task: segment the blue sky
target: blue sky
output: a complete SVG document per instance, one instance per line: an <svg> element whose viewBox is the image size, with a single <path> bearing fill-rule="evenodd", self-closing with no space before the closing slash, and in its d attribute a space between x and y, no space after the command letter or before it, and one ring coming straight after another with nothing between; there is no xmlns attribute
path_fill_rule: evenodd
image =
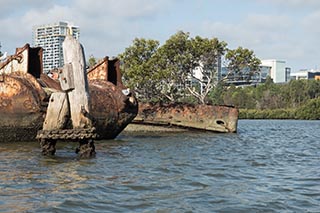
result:
<svg viewBox="0 0 320 213"><path fill-rule="evenodd" d="M32 43L32 27L36 25L52 23L59 21L70 21L81 28L80 42L84 45L86 56L92 55L96 57L115 56L123 52L125 48L129 46L134 38L145 38L158 40L162 43L172 35L181 30L188 32L193 36L198 35L209 38L216 37L228 43L228 47L232 49L241 46L253 50L259 59L278 59L285 60L293 72L306 68L312 69L320 68L320 41L319 37L320 29L320 0L209 0L163 0L159 1L143 0L31 0L0 0L0 24L1 28L0 41L2 45L2 52L13 54L16 47L22 46L26 43Z"/></svg>

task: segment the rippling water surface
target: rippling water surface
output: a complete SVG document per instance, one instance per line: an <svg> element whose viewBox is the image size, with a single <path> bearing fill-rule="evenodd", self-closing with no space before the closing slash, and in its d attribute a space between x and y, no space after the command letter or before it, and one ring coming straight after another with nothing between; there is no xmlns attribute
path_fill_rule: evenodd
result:
<svg viewBox="0 0 320 213"><path fill-rule="evenodd" d="M202 132L137 134L138 133L123 133L115 140L96 142L97 157L92 159L78 159L74 151L77 144L69 143L58 143L56 157L42 157L37 143L0 144L0 212L142 212L320 212L320 121L285 121L239 120L238 134L215 134Z"/></svg>

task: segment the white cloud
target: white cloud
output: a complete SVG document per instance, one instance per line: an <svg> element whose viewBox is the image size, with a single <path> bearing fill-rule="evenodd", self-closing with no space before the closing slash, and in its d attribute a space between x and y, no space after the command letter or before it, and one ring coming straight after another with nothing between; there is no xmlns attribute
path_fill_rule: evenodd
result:
<svg viewBox="0 0 320 213"><path fill-rule="evenodd" d="M272 4L278 6L279 6L283 9L293 9L300 10L304 8L319 9L320 7L320 1L318 0L257 0L260 2L264 4Z"/></svg>
<svg viewBox="0 0 320 213"><path fill-rule="evenodd" d="M0 20L1 27L6 30L6 34L1 36L3 47L10 46L16 47L28 42L31 43L32 27L35 25L54 23L60 21L70 21L79 26L81 31L80 40L89 51L99 55L105 55L106 49L114 54L119 50L119 44L126 44L134 38L129 35L136 34L143 26L139 21L151 19L170 4L170 0L159 1L137 0L126 1L122 0L97 0L88 2L87 0L73 0L67 5L61 1L52 1L32 0L22 3L18 0L14 0L8 1L0 0L0 13L4 14L7 11L11 11L11 15L6 16ZM17 14L12 14L12 10L17 11Z"/></svg>
<svg viewBox="0 0 320 213"><path fill-rule="evenodd" d="M71 8L64 6L55 5L50 8L51 9L46 10L40 9L35 10L33 9L25 13L26 14L20 18L27 24L29 22L28 26L29 28L35 25L38 25L52 23L60 21L71 20L73 17L73 12Z"/></svg>
<svg viewBox="0 0 320 213"><path fill-rule="evenodd" d="M228 24L220 22L204 22L202 26L202 31L207 35L211 33L209 36L214 36L219 38L227 42L233 43L239 46L249 46L253 47L257 45L261 45L264 43L275 43L279 42L283 39L286 39L288 35L288 32L293 24L288 17L284 16L273 16L252 14L247 16L247 18L243 20L239 20L239 22L234 24Z"/></svg>
<svg viewBox="0 0 320 213"><path fill-rule="evenodd" d="M256 56L262 59L273 58L285 60L288 62L288 66L292 66L293 70L304 68L297 64L303 60L307 59L313 63L317 63L317 58L315 58L315 51L311 49L313 46L311 41L303 40L302 35L298 32L301 26L288 16L282 15L277 16L273 15L250 14L245 18L236 23L208 22L204 22L198 31L202 32L206 37L217 37L221 40L226 41L231 49L241 46L253 50L256 54Z"/></svg>
<svg viewBox="0 0 320 213"><path fill-rule="evenodd" d="M84 12L87 16L93 15L98 17L110 17L110 19L125 18L136 18L149 16L153 15L166 6L171 2L167 0L158 1L140 0L129 0L131 1L123 0L97 0L93 1L88 5L88 0L75 0L74 2L75 8L79 9L79 12Z"/></svg>
<svg viewBox="0 0 320 213"><path fill-rule="evenodd" d="M92 1L89 6L87 0L77 0L73 2L72 15L75 20L75 24L81 26L81 40L84 44L85 50L90 54L100 57L107 55L116 55L123 51L126 45L133 40L135 34L142 33L143 22L150 19L167 7L170 1L158 1L136 0L127 1L121 0L109 0L105 1L101 0Z"/></svg>
<svg viewBox="0 0 320 213"><path fill-rule="evenodd" d="M61 1L41 0L30 0L26 1L16 0L9 0L11 1L5 0L0 0L0 18L6 18L10 17L15 16L18 14L20 14L20 15L25 11L29 10L30 8L37 9L41 9L45 10L50 8L57 3L54 2L59 2Z"/></svg>
<svg viewBox="0 0 320 213"><path fill-rule="evenodd" d="M301 20L302 26L303 27L302 30L303 30L307 33L305 34L313 34L319 37L320 29L318 26L320 22L320 10L318 11L314 11L314 12L307 15Z"/></svg>
<svg viewBox="0 0 320 213"><path fill-rule="evenodd" d="M27 1L15 0L0 0L0 25L3 30L0 40L3 46L2 51L14 52L14 48L31 42L32 34L32 25L47 24L59 21L69 21L79 26L81 31L80 40L84 46L87 55L92 54L97 57L110 56L121 53L125 47L129 46L135 37L145 37L153 39L168 39L172 34L181 29L189 32L193 35L199 35L209 37L216 37L227 42L230 48L241 46L254 50L259 58L280 58L302 64L315 64L319 54L317 48L320 44L320 40L317 38L320 31L317 26L320 21L320 0L304 0L261 0L257 1L249 0L243 1L247 4L266 8L266 10L249 10L239 7L240 15L235 11L231 11L226 20L222 17L201 14L200 8L194 9L197 4L191 1L164 0L160 1L138 0L56 0L52 1L46 0L31 0ZM207 0L203 0L201 5L216 5ZM233 4L241 4L237 1L232 1ZM180 11L187 8L191 11Z"/></svg>
<svg viewBox="0 0 320 213"><path fill-rule="evenodd" d="M36 8L30 9L23 13L19 16L9 16L5 18L0 19L0 25L2 29L6 29L4 34L2 34L1 39L2 44L3 48L9 47L13 48L4 50L12 53L15 51L15 47L23 46L26 42L31 44L32 40L32 27L36 25L51 23L57 22L63 20L71 19L72 17L69 8L64 6L54 5L48 4L49 8L44 7L44 5ZM35 5L37 0L32 1Z"/></svg>

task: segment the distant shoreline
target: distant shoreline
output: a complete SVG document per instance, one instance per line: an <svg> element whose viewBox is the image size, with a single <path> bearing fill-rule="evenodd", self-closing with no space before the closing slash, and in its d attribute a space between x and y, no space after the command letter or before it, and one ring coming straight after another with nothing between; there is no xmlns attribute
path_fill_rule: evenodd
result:
<svg viewBox="0 0 320 213"><path fill-rule="evenodd" d="M263 110L251 109L239 109L239 119L272 119L291 120L320 120L320 116L318 111L317 113L314 109L310 108L308 110L299 108L295 109L267 109Z"/></svg>

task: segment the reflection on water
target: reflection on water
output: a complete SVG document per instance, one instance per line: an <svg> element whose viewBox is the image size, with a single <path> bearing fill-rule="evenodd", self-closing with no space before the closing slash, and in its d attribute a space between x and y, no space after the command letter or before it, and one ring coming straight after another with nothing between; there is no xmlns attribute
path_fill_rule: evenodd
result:
<svg viewBox="0 0 320 213"><path fill-rule="evenodd" d="M123 133L115 140L96 142L97 157L92 159L79 159L74 152L77 143L59 143L55 157L42 157L37 143L16 143L12 144L2 143L0 149L0 212L193 212L318 212L320 208L320 161L319 121L266 121L240 120L238 134L216 134L200 132L138 134Z"/></svg>

